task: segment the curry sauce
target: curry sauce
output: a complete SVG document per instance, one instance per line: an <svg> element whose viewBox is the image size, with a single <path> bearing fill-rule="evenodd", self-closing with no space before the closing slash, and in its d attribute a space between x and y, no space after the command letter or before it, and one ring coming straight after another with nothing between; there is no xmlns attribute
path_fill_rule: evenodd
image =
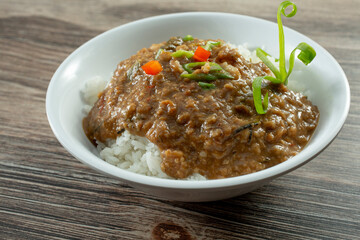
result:
<svg viewBox="0 0 360 240"><path fill-rule="evenodd" d="M90 112L83 120L83 127L87 136L94 144L118 137L126 130L135 135L145 137L159 147L162 159L161 168L169 176L180 179L185 178L194 173L198 173L210 179L233 177L258 171L278 164L295 155L304 148L310 139L317 125L319 117L319 110L303 95L292 91L282 84L275 85L266 81L263 86L269 93L269 105L266 114L260 115L255 111L252 89L252 82L255 77L273 74L262 62L256 63L249 62L233 47L221 40L219 45L212 48L208 62L217 63L227 73L231 75L232 79L218 79L211 81L215 88L209 89L201 87L197 81L180 76L185 72L184 64L194 62L192 58L170 56L177 50L195 51L198 46L204 46L209 40L196 39L189 41L184 41L177 36L168 41L142 49L135 55L119 63L110 82L99 98ZM162 67L162 71L155 75L146 74L140 66L156 58ZM209 64L193 69L199 73L208 74Z"/></svg>

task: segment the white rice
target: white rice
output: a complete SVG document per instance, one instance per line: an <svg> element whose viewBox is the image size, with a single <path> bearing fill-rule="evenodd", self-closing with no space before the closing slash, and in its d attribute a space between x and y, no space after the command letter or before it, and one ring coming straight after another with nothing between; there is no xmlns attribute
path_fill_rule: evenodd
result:
<svg viewBox="0 0 360 240"><path fill-rule="evenodd" d="M88 114L97 100L98 99L98 95L106 86L108 82L108 81L99 76L97 76L85 82L85 85L82 87L81 94L82 99L85 104L82 109L85 114Z"/></svg>
<svg viewBox="0 0 360 240"><path fill-rule="evenodd" d="M125 130L122 135L115 140L108 140L105 144L97 141L98 145L97 148L102 159L111 164L118 167L135 173L162 178L171 178L161 170L160 164L161 164L160 150L156 145L150 142L147 138L134 135ZM85 104L83 108L84 114L88 114L94 104L98 100L98 95L106 86L109 82L98 76L87 81L82 89L81 94L83 100ZM247 48L247 44L237 46L229 44L232 48L237 48L240 53L249 61L254 63L262 61L256 56L256 51L251 51ZM186 179L189 180L206 180L206 178L199 174L193 174ZM275 59L270 59L276 66Z"/></svg>

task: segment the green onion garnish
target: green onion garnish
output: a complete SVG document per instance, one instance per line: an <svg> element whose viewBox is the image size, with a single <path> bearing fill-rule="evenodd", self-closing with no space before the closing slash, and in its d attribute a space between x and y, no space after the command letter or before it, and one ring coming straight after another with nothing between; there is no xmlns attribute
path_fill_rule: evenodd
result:
<svg viewBox="0 0 360 240"><path fill-rule="evenodd" d="M205 64L209 64L210 66L210 72L215 71L219 71L223 70L221 66L219 64L212 62L190 62L192 63L188 63L182 66L188 73L192 73L193 72L195 67L204 66Z"/></svg>
<svg viewBox="0 0 360 240"><path fill-rule="evenodd" d="M205 82L213 81L219 79L233 79L233 76L231 75L226 71L218 64L213 62L191 62L193 63L188 63L183 65L184 70L188 72L188 73L183 74L179 75L184 78L188 78L197 81L207 81ZM210 66L209 73L192 73L194 72L194 68L197 67L204 66L205 64L209 64Z"/></svg>
<svg viewBox="0 0 360 240"><path fill-rule="evenodd" d="M173 57L181 57L185 56L185 57L189 58L193 57L194 53L193 51L178 50L170 55Z"/></svg>
<svg viewBox="0 0 360 240"><path fill-rule="evenodd" d="M162 52L165 50L160 48L157 53L155 57L155 60L157 60Z"/></svg>
<svg viewBox="0 0 360 240"><path fill-rule="evenodd" d="M195 39L191 36L193 35L185 35L187 36L183 37L183 41L191 41Z"/></svg>
<svg viewBox="0 0 360 240"><path fill-rule="evenodd" d="M199 81L204 81L208 82L217 80L218 78L218 77L212 74L199 73L195 74L191 73L192 74L181 74L180 76L184 78L188 78L192 80Z"/></svg>
<svg viewBox="0 0 360 240"><path fill-rule="evenodd" d="M127 78L130 82L131 80L132 82L134 74L139 70L140 66L140 62L138 60L128 69L127 74Z"/></svg>
<svg viewBox="0 0 360 240"><path fill-rule="evenodd" d="M252 85L253 92L253 96L255 108L258 114L265 114L268 106L268 90L266 93L264 99L264 104L262 101L261 88L262 80L266 78L267 77L256 77L253 82Z"/></svg>
<svg viewBox="0 0 360 240"><path fill-rule="evenodd" d="M261 98L261 83L263 79L269 80L273 83L278 84L283 84L287 85L289 76L292 72L295 60L295 56L296 50L301 50L297 57L306 65L307 65L315 58L316 54L315 50L311 46L306 43L302 42L291 52L289 60L289 70L286 69L285 54L285 40L282 21L281 20L281 14L289 18L294 16L297 12L297 8L295 4L290 1L283 1L279 6L277 13L277 18L279 33L279 70L274 65L268 58L268 56L272 56L260 48L256 48L256 54L273 73L276 77L268 76L258 77L254 79L252 86L253 90L254 105L258 114L265 114L267 109L268 103L268 94L267 92L264 98L264 107ZM285 9L290 6L292 6L292 11L288 14L285 13Z"/></svg>
<svg viewBox="0 0 360 240"><path fill-rule="evenodd" d="M214 89L215 87L215 85L210 83L200 82L198 83L201 88L204 89Z"/></svg>
<svg viewBox="0 0 360 240"><path fill-rule="evenodd" d="M220 41L216 42L212 41L208 41L204 47L203 48L208 51L209 51L215 46L220 46L221 44L221 42Z"/></svg>

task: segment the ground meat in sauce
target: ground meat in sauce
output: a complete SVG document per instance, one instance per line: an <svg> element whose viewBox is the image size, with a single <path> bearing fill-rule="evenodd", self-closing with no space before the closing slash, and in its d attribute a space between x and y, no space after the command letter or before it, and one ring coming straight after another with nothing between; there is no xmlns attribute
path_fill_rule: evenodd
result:
<svg viewBox="0 0 360 240"><path fill-rule="evenodd" d="M161 168L168 175L175 178L185 178L194 173L198 173L212 179L231 177L255 172L278 164L297 154L309 141L318 123L319 113L317 108L304 96L289 90L286 86L266 83L263 88L269 90L269 105L267 113L263 115L257 114L254 107L251 84L256 76L272 75L270 71L263 63L250 63L234 49L224 42L219 46L213 48L209 61L218 63L233 76L234 80L220 79L212 82L217 88L209 90L203 89L193 80L180 77L184 70L182 65L194 61L185 57L177 58L171 57L171 53L177 50L195 50L199 46L205 45L208 40L200 40L184 41L180 38L172 38L167 42L153 45L149 48L142 49L135 55L119 64L107 88L99 95L99 99L83 122L84 131L90 140L104 142L108 139L114 139L126 130L133 134L145 137L158 146L161 152L162 161ZM155 76L148 75L139 67L154 59L160 48L164 49L158 58L164 70ZM196 71L208 71L204 68Z"/></svg>

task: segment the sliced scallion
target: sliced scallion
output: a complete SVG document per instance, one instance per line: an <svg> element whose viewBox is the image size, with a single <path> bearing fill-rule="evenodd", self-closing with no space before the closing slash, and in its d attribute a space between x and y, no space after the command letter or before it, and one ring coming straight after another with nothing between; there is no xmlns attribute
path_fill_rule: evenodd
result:
<svg viewBox="0 0 360 240"><path fill-rule="evenodd" d="M198 83L201 88L204 89L214 89L215 87L215 85L211 83L200 82Z"/></svg>
<svg viewBox="0 0 360 240"><path fill-rule="evenodd" d="M208 82L217 80L218 78L218 77L212 74L198 73L196 74L192 73L190 74L181 74L180 76L184 78L188 78L192 80L199 81L204 81Z"/></svg>
<svg viewBox="0 0 360 240"><path fill-rule="evenodd" d="M220 41L216 42L212 41L208 41L204 47L203 48L208 51L209 51L215 46L220 46L221 44L221 42Z"/></svg>
<svg viewBox="0 0 360 240"><path fill-rule="evenodd" d="M277 18L279 33L279 59L275 59L279 61L279 70L275 66L267 57L272 56L260 48L256 49L256 54L273 73L275 77L271 76L267 76L259 77L255 78L252 85L253 89L253 95L255 107L258 114L265 114L266 112L268 100L268 94L267 92L264 98L264 107L261 98L261 83L263 79L269 80L273 83L278 84L283 84L287 85L289 76L292 72L295 60L295 54L298 49L300 52L297 56L306 66L315 58L316 54L315 50L311 46L306 43L302 42L291 52L289 60L289 70L286 69L285 54L285 39L281 15L289 18L294 16L297 11L297 7L293 2L289 1L284 1L279 5L277 13ZM287 14L285 12L286 8L292 5L292 11Z"/></svg>
<svg viewBox="0 0 360 240"><path fill-rule="evenodd" d="M193 57L194 53L193 51L178 50L170 55L173 57L181 57L185 56L185 57L189 58Z"/></svg>
<svg viewBox="0 0 360 240"><path fill-rule="evenodd" d="M188 78L197 81L207 81L205 82L213 81L219 79L233 79L234 77L229 73L222 68L219 64L212 62L191 62L193 63L188 63L183 65L184 70L188 72L188 73L183 74L179 75L184 78ZM194 68L204 66L205 64L209 64L210 68L208 73L192 73L194 72Z"/></svg>
<svg viewBox="0 0 360 240"><path fill-rule="evenodd" d="M195 67L205 66L203 65L208 64L210 65L210 71L219 71L223 70L221 66L219 64L212 62L192 62L184 65L183 67L187 72L191 73L193 72Z"/></svg>
<svg viewBox="0 0 360 240"><path fill-rule="evenodd" d="M297 57L300 60L306 65L307 65L312 62L316 55L316 51L310 46L307 44L303 42L299 44L298 45L292 52L291 52L289 60L289 69L287 75L287 77L284 84L287 85L289 75L290 75L293 69L294 64L295 60L295 54L296 50L300 50L300 52Z"/></svg>
<svg viewBox="0 0 360 240"><path fill-rule="evenodd" d="M165 50L160 48L155 56L155 60L157 60L162 52Z"/></svg>
<svg viewBox="0 0 360 240"><path fill-rule="evenodd" d="M264 104L262 100L261 88L262 80L266 78L264 77L256 77L253 82L252 85L253 92L253 96L255 108L258 114L265 114L267 110L268 104L268 90L266 93L264 99Z"/></svg>
<svg viewBox="0 0 360 240"><path fill-rule="evenodd" d="M183 37L183 41L191 41L195 39L191 36L193 35L185 35L187 36Z"/></svg>
<svg viewBox="0 0 360 240"><path fill-rule="evenodd" d="M127 79L130 81L134 80L133 79L134 74L139 70L140 66L140 62L137 60L128 70L126 74L127 74Z"/></svg>

